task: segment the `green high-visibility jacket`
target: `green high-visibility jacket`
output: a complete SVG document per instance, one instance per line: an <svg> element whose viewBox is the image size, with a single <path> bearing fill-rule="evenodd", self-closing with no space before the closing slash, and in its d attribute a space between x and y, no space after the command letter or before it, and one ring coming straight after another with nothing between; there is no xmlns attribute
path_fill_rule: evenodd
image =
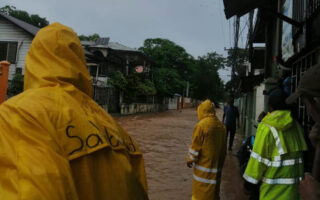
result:
<svg viewBox="0 0 320 200"><path fill-rule="evenodd" d="M249 182L256 184L260 182L262 183L260 187L260 200L297 200L301 199L299 195L299 184L303 176L304 171L303 166L303 151L307 151L307 146L304 138L303 131L298 122L291 117L290 111L284 110L277 110L267 115L258 126L255 142L248 164L243 177Z"/></svg>

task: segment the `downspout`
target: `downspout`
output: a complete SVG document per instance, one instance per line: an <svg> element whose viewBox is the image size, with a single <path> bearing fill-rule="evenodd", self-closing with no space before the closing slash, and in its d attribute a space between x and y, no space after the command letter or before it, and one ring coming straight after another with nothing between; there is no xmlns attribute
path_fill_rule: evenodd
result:
<svg viewBox="0 0 320 200"><path fill-rule="evenodd" d="M17 50L16 59L15 60L16 66L17 68L18 60L18 56L19 58L21 48L23 44L23 41L21 41L20 43L19 41L19 46Z"/></svg>

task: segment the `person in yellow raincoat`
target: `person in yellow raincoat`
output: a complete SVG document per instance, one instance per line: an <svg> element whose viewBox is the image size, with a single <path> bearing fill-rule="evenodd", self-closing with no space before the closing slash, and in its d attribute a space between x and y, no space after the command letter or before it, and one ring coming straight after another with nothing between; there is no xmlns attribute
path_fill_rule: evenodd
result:
<svg viewBox="0 0 320 200"><path fill-rule="evenodd" d="M24 92L8 100L0 106L0 199L11 200L15 199L75 200L80 199L87 200L100 199L121 200L148 200L146 179L142 154L137 145L127 132L120 127L117 122L93 101L91 79L86 67L85 57L79 39L72 29L58 23L54 23L40 30L34 39L26 57L24 87Z"/></svg>
<svg viewBox="0 0 320 200"><path fill-rule="evenodd" d="M194 168L192 190L192 200L216 200L220 199L219 191L220 189L221 177L222 169L226 154L226 129L222 122L216 117L213 103L208 99L198 106L198 116L199 122L196 126L193 132L192 140L187 159L187 165L191 168L194 163Z"/></svg>

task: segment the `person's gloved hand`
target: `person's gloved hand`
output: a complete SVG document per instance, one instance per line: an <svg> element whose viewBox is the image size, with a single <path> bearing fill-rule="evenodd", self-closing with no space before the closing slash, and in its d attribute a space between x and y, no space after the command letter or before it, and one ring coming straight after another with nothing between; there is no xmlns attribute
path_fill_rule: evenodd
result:
<svg viewBox="0 0 320 200"><path fill-rule="evenodd" d="M190 168L194 167L193 166L193 162L191 161L187 161L187 166Z"/></svg>
<svg viewBox="0 0 320 200"><path fill-rule="evenodd" d="M312 128L309 134L309 136L310 140L314 147L315 147L319 144L320 140L320 124L318 123L316 123Z"/></svg>

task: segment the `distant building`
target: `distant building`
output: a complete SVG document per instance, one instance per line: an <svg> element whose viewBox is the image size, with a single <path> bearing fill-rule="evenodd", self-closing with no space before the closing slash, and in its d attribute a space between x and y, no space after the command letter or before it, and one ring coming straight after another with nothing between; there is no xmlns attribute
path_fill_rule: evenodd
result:
<svg viewBox="0 0 320 200"><path fill-rule="evenodd" d="M151 66L152 62L140 51L115 42L110 42L110 38L100 38L95 41L82 41L82 44L85 51L87 61L88 69L92 77L93 83L94 99L101 105L110 112L121 112L121 106L125 103L133 103L131 102L127 102L124 93L111 86L108 81L111 75L116 71L120 71L126 77L135 72L142 74L144 78L151 79ZM153 103L147 101L147 97L143 97L143 100L135 99L137 103Z"/></svg>
<svg viewBox="0 0 320 200"><path fill-rule="evenodd" d="M320 0L291 0L275 1L257 0L253 1L249 0L241 1L224 1L225 5L225 13L227 18L234 16L241 16L249 12L249 30L247 45L248 43L250 67L247 74L241 78L239 86L241 94L237 100L237 103L241 111L242 126L247 136L254 134L256 133L257 118L260 112L268 110L267 99L267 92L275 88L282 88L289 94L296 91L301 77L309 68L320 63ZM306 113L306 108L300 98L292 107L294 117L298 119L306 133L306 137L312 127L314 122ZM307 171L311 170L312 162L312 147L305 158L306 167Z"/></svg>
<svg viewBox="0 0 320 200"><path fill-rule="evenodd" d="M4 14L0 12L0 60L8 60L11 64L9 74L9 81L13 79L14 74L24 74L25 57L33 39L36 34L39 30L39 28L15 18Z"/></svg>
<svg viewBox="0 0 320 200"><path fill-rule="evenodd" d="M128 96L111 85L108 81L113 72L120 71L126 77L133 73L139 73L143 80L152 80L151 67L152 69L152 61L140 51L126 46L116 42L110 42L108 38L99 38L95 41L82 41L82 44L86 58L88 70L92 78L93 88L93 97L96 102L109 112L124 113L146 112L163 110L167 109L167 105L162 108L162 105L167 103L163 99L152 96L135 96L132 103L132 99L128 100ZM25 58L33 39L39 30L39 28L15 18L2 13L0 13L0 60L7 60L11 63L9 75L9 83L16 74L24 74L25 62Z"/></svg>

